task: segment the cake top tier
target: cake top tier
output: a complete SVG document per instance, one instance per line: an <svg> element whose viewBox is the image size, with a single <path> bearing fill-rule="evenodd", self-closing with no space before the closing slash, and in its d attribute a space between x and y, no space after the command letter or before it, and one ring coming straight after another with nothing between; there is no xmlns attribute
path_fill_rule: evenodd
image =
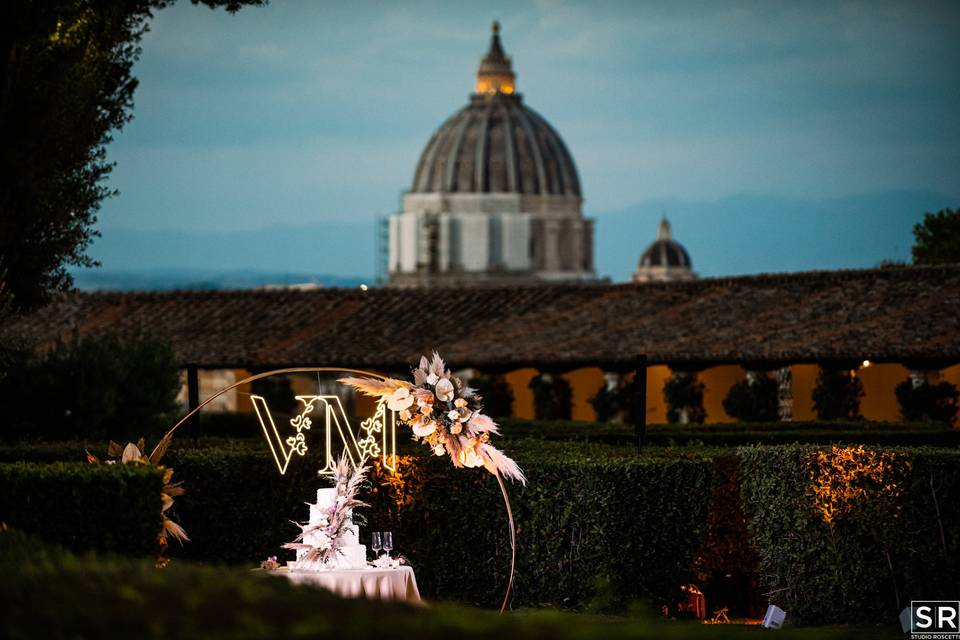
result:
<svg viewBox="0 0 960 640"><path fill-rule="evenodd" d="M322 488L317 490L317 504L322 506L334 504L337 496L337 492L335 487L331 487L329 488Z"/></svg>

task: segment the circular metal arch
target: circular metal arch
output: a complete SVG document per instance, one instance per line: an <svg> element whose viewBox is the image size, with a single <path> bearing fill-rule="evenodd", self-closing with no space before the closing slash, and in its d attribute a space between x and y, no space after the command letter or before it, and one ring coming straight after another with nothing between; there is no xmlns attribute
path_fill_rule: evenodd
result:
<svg viewBox="0 0 960 640"><path fill-rule="evenodd" d="M389 378L381 374L369 371L349 368L321 367L295 367L272 370L252 375L234 383L218 391L202 402L195 408L190 411L168 430L151 453L151 458L160 449L169 445L174 433L194 416L205 406L220 396L242 385L261 379L274 376L297 373L346 373L362 375L384 380ZM514 519L505 484L500 474L494 473L503 497L509 527L511 550L511 561L509 578L504 598L500 610L500 614L504 613L508 604L514 579L516 556L516 536Z"/></svg>

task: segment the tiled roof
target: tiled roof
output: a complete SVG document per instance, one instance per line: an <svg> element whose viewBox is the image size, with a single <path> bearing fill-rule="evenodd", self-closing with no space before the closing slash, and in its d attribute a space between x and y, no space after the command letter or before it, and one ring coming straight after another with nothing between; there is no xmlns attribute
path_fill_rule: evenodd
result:
<svg viewBox="0 0 960 640"><path fill-rule="evenodd" d="M630 366L639 354L646 354L650 362L689 365L740 362L780 363L870 359L874 361L960 362L960 265L716 278L672 283L570 285L467 289L269 290L74 293L21 320L13 328L43 345L75 335L111 330L148 333L171 341L180 361L206 367L343 366L404 370L422 354L436 349L455 366L517 367Z"/></svg>

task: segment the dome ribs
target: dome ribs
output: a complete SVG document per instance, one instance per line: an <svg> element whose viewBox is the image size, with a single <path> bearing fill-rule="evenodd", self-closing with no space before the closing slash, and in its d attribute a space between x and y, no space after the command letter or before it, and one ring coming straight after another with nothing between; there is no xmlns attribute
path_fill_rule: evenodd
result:
<svg viewBox="0 0 960 640"><path fill-rule="evenodd" d="M519 177L515 154L515 146L513 137L512 124L509 112L506 106L501 103L499 109L503 119L504 143L507 178L507 192L518 192Z"/></svg>
<svg viewBox="0 0 960 640"><path fill-rule="evenodd" d="M579 178L574 161L559 134L538 113L524 105L520 96L475 96L468 105L449 118L433 135L422 153L416 169L411 191L417 193L509 193L541 196L552 195L580 197Z"/></svg>
<svg viewBox="0 0 960 640"><path fill-rule="evenodd" d="M487 106L483 113L480 123L480 127L477 138L475 151L474 168L474 183L473 187L474 191L483 192L489 192L490 190L487 178L489 172L488 163L485 159L488 157L488 139L489 123L493 110L492 106Z"/></svg>
<svg viewBox="0 0 960 640"><path fill-rule="evenodd" d="M468 126L473 119L473 113L470 111L465 111L456 131L452 146L447 157L446 171L443 185L440 190L451 192L456 191L456 185L457 169L459 165L458 158Z"/></svg>
<svg viewBox="0 0 960 640"><path fill-rule="evenodd" d="M527 108L527 113L538 123L539 127L544 133L543 137L552 152L552 165L555 164L558 180L556 194L566 194L579 195L579 182L576 169L572 158L559 135L539 113L532 109Z"/></svg>
<svg viewBox="0 0 960 640"><path fill-rule="evenodd" d="M514 109L516 117L525 132L527 139L527 143L533 156L533 160L540 192L545 194L550 192L546 177L546 173L536 134L535 134L532 126L523 109ZM537 193L538 189L534 188L530 193Z"/></svg>

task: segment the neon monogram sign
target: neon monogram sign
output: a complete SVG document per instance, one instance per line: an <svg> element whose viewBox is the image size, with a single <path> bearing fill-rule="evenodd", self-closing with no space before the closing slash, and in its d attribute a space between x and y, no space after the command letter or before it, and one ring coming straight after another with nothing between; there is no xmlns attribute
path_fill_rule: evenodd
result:
<svg viewBox="0 0 960 640"><path fill-rule="evenodd" d="M304 456L308 450L306 434L314 427L314 416L319 413L324 428L324 465L318 473L325 475L333 475L335 468L333 449L334 430L355 469L369 460L380 458L384 466L392 471L396 471L396 413L387 408L385 399L377 402L374 414L361 422L359 437L355 434L339 397L335 395L299 395L295 397L301 406L300 412L288 421L291 429L285 437L277 426L264 397L252 394L251 401L280 474L284 475L294 455Z"/></svg>

